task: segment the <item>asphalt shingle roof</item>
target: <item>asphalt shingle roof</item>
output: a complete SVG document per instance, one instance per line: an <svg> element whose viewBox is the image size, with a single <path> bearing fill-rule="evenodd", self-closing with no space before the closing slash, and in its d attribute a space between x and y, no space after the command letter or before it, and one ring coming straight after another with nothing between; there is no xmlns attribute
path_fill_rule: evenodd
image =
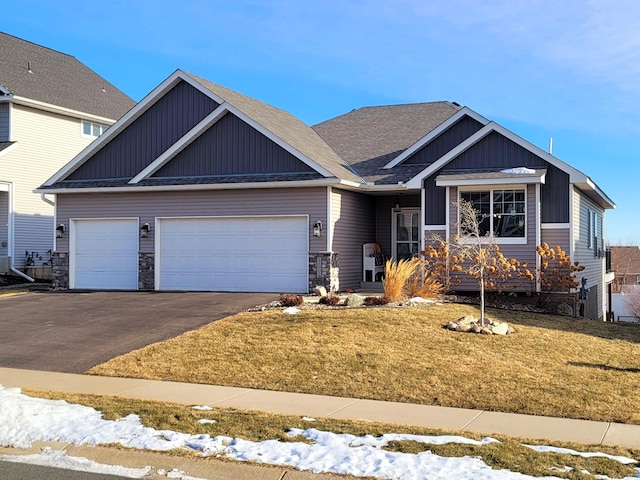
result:
<svg viewBox="0 0 640 480"><path fill-rule="evenodd" d="M14 95L81 112L116 120L129 110L135 103L131 98L72 56L32 43L5 33L0 32L0 85L9 91Z"/></svg>
<svg viewBox="0 0 640 480"><path fill-rule="evenodd" d="M393 167L395 172L381 169L383 166L456 113L461 107L450 102L437 102L368 107L361 108L318 124L312 127L331 148L369 182L384 183L390 184L409 180L411 173L416 174L422 169Z"/></svg>

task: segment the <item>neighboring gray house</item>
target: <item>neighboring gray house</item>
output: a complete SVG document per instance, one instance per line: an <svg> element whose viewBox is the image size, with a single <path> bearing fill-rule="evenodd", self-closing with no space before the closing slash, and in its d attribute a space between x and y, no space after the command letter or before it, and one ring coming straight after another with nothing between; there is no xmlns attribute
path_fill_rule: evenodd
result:
<svg viewBox="0 0 640 480"><path fill-rule="evenodd" d="M467 108L447 102L361 108L310 128L288 113L178 69L94 143L65 166L38 190L56 195L56 223L61 234L56 243L54 263L55 285L66 288L307 292L319 283L335 289L358 288L365 277L363 270L363 245L375 241L388 256L403 258L417 254L432 231L448 237L455 232L458 216L453 202L467 197L492 216L486 226L506 254L536 263L535 246L543 242L561 246L584 265L591 302L590 318L604 316L606 277L603 252L605 210L615 205L586 175Z"/></svg>
<svg viewBox="0 0 640 480"><path fill-rule="evenodd" d="M11 272L22 275L26 263L40 265L49 261L48 251L53 248L54 209L51 200L32 191L38 187L134 105L134 101L73 57L0 32L0 274Z"/></svg>

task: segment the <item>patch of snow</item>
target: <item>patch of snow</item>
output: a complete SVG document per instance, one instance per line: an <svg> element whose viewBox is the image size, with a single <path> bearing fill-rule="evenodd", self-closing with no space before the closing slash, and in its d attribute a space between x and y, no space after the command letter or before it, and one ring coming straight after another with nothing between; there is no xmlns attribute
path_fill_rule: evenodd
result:
<svg viewBox="0 0 640 480"><path fill-rule="evenodd" d="M536 172L535 170L527 168L528 167L514 167L516 168L505 169L501 170L501 173L514 174L535 174Z"/></svg>
<svg viewBox="0 0 640 480"><path fill-rule="evenodd" d="M638 463L637 460L628 457L620 456L613 456L608 454L597 452L581 452L571 449L546 446L529 445L524 444L522 445L533 450L540 452L557 453L576 456L580 456L585 458L600 457L611 459L623 464L627 464Z"/></svg>
<svg viewBox="0 0 640 480"><path fill-rule="evenodd" d="M298 314L301 310L296 307L288 307L283 310L283 313L288 314Z"/></svg>
<svg viewBox="0 0 640 480"><path fill-rule="evenodd" d="M217 421L212 419L200 419L199 418L198 423L203 424L213 424L217 423Z"/></svg>
<svg viewBox="0 0 640 480"><path fill-rule="evenodd" d="M414 303L434 303L434 300L422 298L423 297L414 297L410 299L409 298L409 302Z"/></svg>
<svg viewBox="0 0 640 480"><path fill-rule="evenodd" d="M209 406L205 405L203 406L192 406L191 408L195 410L206 411L207 411L213 410L213 408Z"/></svg>
<svg viewBox="0 0 640 480"><path fill-rule="evenodd" d="M303 421L310 422L314 422L316 421L315 418L313 418L304 416L301 418Z"/></svg>
<svg viewBox="0 0 640 480"><path fill-rule="evenodd" d="M79 471L101 474L115 475L130 478L142 478L148 475L151 470L150 466L142 468L130 468L117 465L108 465L99 463L82 457L68 456L64 450L54 450L46 446L40 454L18 455L5 455L0 457L3 461L59 468L68 470Z"/></svg>

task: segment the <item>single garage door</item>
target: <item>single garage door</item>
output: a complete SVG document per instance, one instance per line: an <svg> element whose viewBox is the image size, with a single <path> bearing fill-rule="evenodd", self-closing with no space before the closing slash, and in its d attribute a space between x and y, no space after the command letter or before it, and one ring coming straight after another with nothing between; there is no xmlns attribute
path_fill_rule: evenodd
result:
<svg viewBox="0 0 640 480"><path fill-rule="evenodd" d="M163 219L159 221L160 240L157 288L163 290L230 291L243 292L306 292L308 288L308 217L280 217L187 218L181 219Z"/></svg>
<svg viewBox="0 0 640 480"><path fill-rule="evenodd" d="M101 219L99 220L75 220L71 249L71 273L70 284L71 288L106 289L138 289L138 219Z"/></svg>

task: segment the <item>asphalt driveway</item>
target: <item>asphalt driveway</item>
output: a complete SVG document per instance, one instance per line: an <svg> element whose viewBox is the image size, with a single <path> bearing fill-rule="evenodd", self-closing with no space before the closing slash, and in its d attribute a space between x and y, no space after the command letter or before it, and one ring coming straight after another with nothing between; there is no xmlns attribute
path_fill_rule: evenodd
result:
<svg viewBox="0 0 640 480"><path fill-rule="evenodd" d="M0 296L0 367L6 367L74 373L83 373L90 368L114 357L156 342L168 339L216 320L278 298L276 294L244 293L166 293L144 292L44 292L10 296Z"/></svg>

